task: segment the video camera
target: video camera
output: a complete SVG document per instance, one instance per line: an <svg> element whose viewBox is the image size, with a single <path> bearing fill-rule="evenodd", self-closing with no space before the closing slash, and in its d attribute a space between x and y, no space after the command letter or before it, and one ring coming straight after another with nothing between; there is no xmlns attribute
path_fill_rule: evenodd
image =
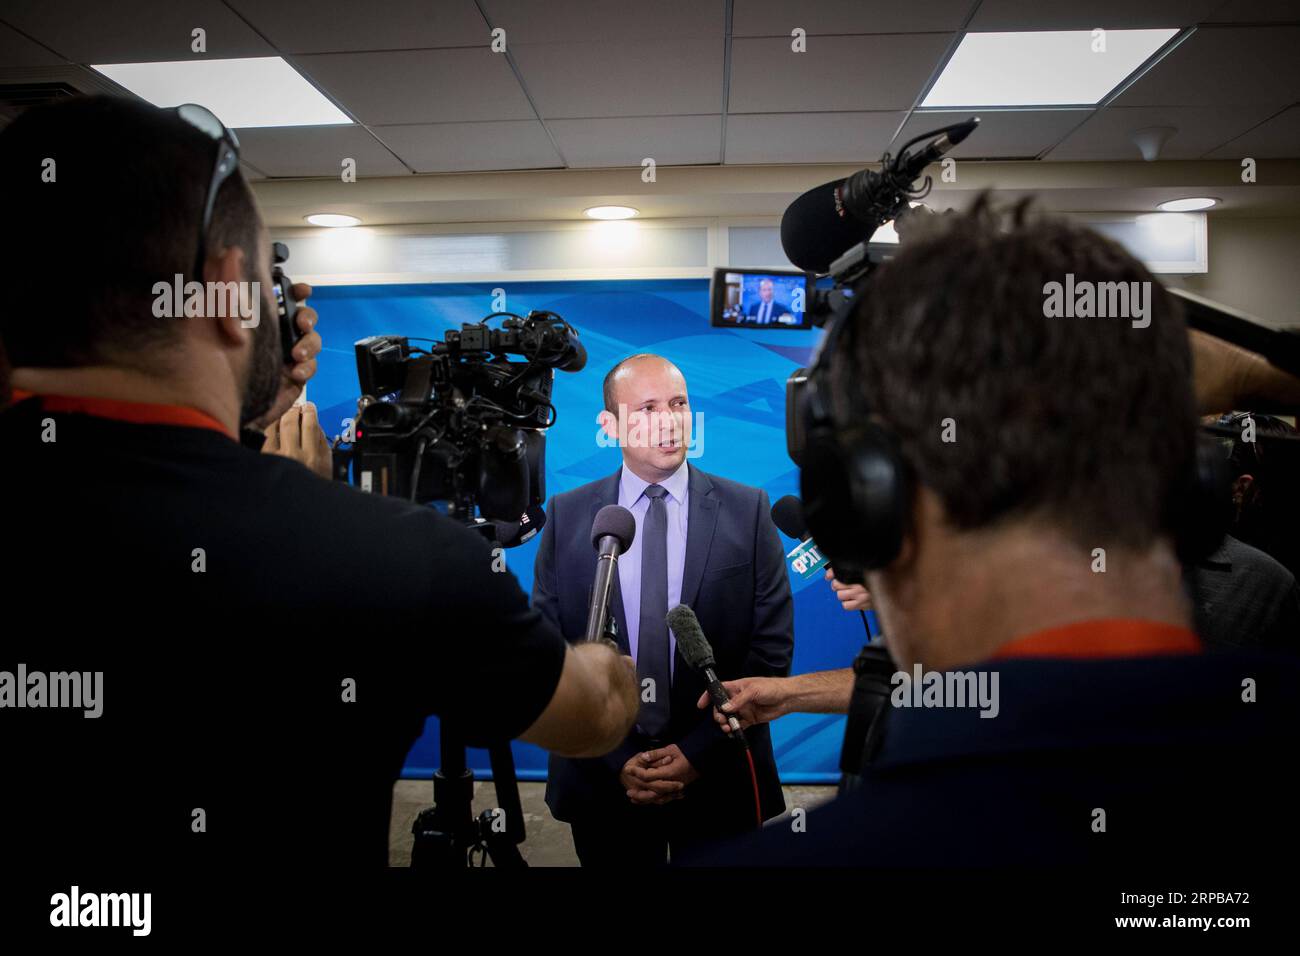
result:
<svg viewBox="0 0 1300 956"><path fill-rule="evenodd" d="M787 258L809 274L807 317L810 326L825 326L845 317L874 268L894 253L894 245L869 241L881 225L913 215L929 214L927 209L912 210L910 203L928 196L933 181L927 176L919 187L913 186L926 167L942 157L978 127L979 119L975 117L916 137L904 144L895 158L885 152L879 171L864 169L843 180L832 181L807 191L788 207L781 222L781 239ZM810 369L801 367L791 374L786 383L787 451L793 462L802 467L807 436L815 420L825 417L824 412L809 407ZM814 274L828 274L834 282L831 289L814 288ZM829 333L821 349L833 347ZM913 152L912 147L925 139L925 146Z"/></svg>
<svg viewBox="0 0 1300 956"><path fill-rule="evenodd" d="M500 312L446 333L443 342L382 334L355 342L360 395L350 458L351 481L363 490L421 502L446 501L448 514L507 547L523 543L540 530L544 521L544 432L556 421L556 410L550 399L555 370L576 372L586 364L586 353L574 328L557 313L536 310L525 316ZM489 320L504 316L501 329L488 327ZM414 340L433 343L426 348L411 344Z"/></svg>

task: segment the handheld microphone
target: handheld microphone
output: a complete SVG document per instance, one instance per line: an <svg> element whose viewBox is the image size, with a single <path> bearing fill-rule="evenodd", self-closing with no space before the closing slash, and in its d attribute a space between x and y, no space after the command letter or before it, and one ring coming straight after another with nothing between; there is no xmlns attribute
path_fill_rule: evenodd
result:
<svg viewBox="0 0 1300 956"><path fill-rule="evenodd" d="M771 508L771 517L774 523L786 536L799 540L809 537L800 498L793 495L786 495L779 499Z"/></svg>
<svg viewBox="0 0 1300 956"><path fill-rule="evenodd" d="M684 604L678 604L667 613L666 621L676 638L677 646L687 664L705 678L711 700L722 714L722 705L730 701L730 697L714 671L716 665L711 648L692 609ZM738 719L733 715L728 715L728 721L734 736L747 751L748 745Z"/></svg>
<svg viewBox="0 0 1300 956"><path fill-rule="evenodd" d="M786 536L799 540L800 544L786 555L792 570L803 579L809 579L828 566L828 560L816 546L807 528L800 499L792 495L787 495L777 501L771 509L771 516L774 523ZM869 640L874 639L864 610L858 610Z"/></svg>
<svg viewBox="0 0 1300 956"><path fill-rule="evenodd" d="M803 193L785 211L781 225L781 240L787 258L801 270L823 274L829 272L832 263L852 247L869 239L878 227L894 218L905 208L908 200L921 197L928 191L929 182L919 191L912 190L911 185L931 163L936 162L968 136L980 123L977 117L938 131L924 148L914 153L908 153L908 147L925 136L910 141L892 161L886 153L880 172L864 169L845 179L823 184Z"/></svg>
<svg viewBox="0 0 1300 956"><path fill-rule="evenodd" d="M598 554L595 581L592 592L584 642L601 642L605 640L605 626L608 615L611 585L618 556L627 550L634 540L636 529L634 515L627 509L617 505L607 505L598 512L593 522L591 535L593 544Z"/></svg>
<svg viewBox="0 0 1300 956"><path fill-rule="evenodd" d="M791 494L780 499L772 506L771 515L774 524L787 536L801 542L786 556L792 570L804 580L811 579L827 566L828 560L817 547L808 531L800 499Z"/></svg>

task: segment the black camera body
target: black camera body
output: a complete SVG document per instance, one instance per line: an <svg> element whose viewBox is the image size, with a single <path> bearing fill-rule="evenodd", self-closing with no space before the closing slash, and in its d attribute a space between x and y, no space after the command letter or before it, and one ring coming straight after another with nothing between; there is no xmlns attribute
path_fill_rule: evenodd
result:
<svg viewBox="0 0 1300 956"><path fill-rule="evenodd" d="M555 422L555 409L550 398L555 370L578 371L587 357L574 329L555 313L533 312L524 317L508 314L502 328L490 328L486 322L500 314L446 333L444 340L421 349L402 335L371 336L354 343L361 391L350 459L351 481L365 491L401 497L420 503L446 501L448 514L508 545L521 543L540 527L540 507L544 500L544 431Z"/></svg>
<svg viewBox="0 0 1300 956"><path fill-rule="evenodd" d="M297 327L296 314L300 302L293 297L292 290L293 282L280 267L289 257L288 247L282 242L272 242L272 263L271 268L272 284L280 333L283 360L285 365L291 366L295 363L292 354L293 349L304 333Z"/></svg>

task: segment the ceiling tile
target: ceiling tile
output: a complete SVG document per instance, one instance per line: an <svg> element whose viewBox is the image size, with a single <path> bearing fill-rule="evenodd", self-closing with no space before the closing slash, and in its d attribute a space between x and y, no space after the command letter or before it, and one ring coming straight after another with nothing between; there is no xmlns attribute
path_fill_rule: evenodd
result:
<svg viewBox="0 0 1300 956"><path fill-rule="evenodd" d="M1297 51L1300 47L1300 27L1202 27L1166 56L1114 101L1117 106L1233 106L1243 104L1280 108L1300 100L1300 69L1296 69Z"/></svg>
<svg viewBox="0 0 1300 956"><path fill-rule="evenodd" d="M562 163L539 121L529 121L433 124L376 127L373 132L407 164L420 173L439 172L498 170L560 167Z"/></svg>
<svg viewBox="0 0 1300 956"><path fill-rule="evenodd" d="M1191 26L1203 20L1222 0L1142 0L1136 3L1131 0L1090 0L1086 3L1069 0L983 0L969 26L971 32L1001 32L1110 29L1130 29Z"/></svg>
<svg viewBox="0 0 1300 956"><path fill-rule="evenodd" d="M281 51L288 53L317 53L475 46L487 46L490 39L488 27L473 0L385 0L380 16L374 5L345 0L226 0Z"/></svg>
<svg viewBox="0 0 1300 956"><path fill-rule="evenodd" d="M795 27L803 28L809 35L885 34L896 33L950 32L959 30L974 4L973 0L929 0L925 3L868 4L858 0L803 0L799 4L785 0L734 0L732 23L733 36L789 37Z"/></svg>
<svg viewBox="0 0 1300 956"><path fill-rule="evenodd" d="M1159 159L1176 160L1197 159L1216 146L1257 124L1273 111L1266 108L1244 106L1222 107L1112 107L1099 111L1050 153L1050 160L1115 161L1137 161L1142 159L1140 151L1130 138L1133 131L1155 127L1172 127L1175 131L1161 149Z"/></svg>
<svg viewBox="0 0 1300 956"><path fill-rule="evenodd" d="M975 110L960 112L914 112L890 148L897 151L909 138L962 121L973 115L980 116L980 125L966 140L955 147L950 154L953 158L1012 159L1033 158L1052 146L1087 118L1092 111L1083 109L1060 109L1056 110Z"/></svg>
<svg viewBox="0 0 1300 956"><path fill-rule="evenodd" d="M356 173L358 178L409 174L409 170L362 127L352 126L274 127L245 129L239 132L242 156L270 177L340 177L344 158L356 160Z"/></svg>
<svg viewBox="0 0 1300 956"><path fill-rule="evenodd" d="M1206 158L1225 158L1238 160L1245 157L1260 158L1300 158L1300 105L1289 109L1271 118L1207 154Z"/></svg>
<svg viewBox="0 0 1300 956"><path fill-rule="evenodd" d="M14 30L0 23L0 73L5 69L26 67L59 65L65 61Z"/></svg>
<svg viewBox="0 0 1300 956"><path fill-rule="evenodd" d="M505 57L483 48L308 55L293 58L293 64L327 91L366 125L528 119L535 117Z"/></svg>
<svg viewBox="0 0 1300 956"><path fill-rule="evenodd" d="M512 49L516 43L564 42L622 42L680 37L713 38L720 56L725 30L725 0L571 0L547 3L536 0L481 0L491 26L505 28L508 47Z"/></svg>
<svg viewBox="0 0 1300 956"><path fill-rule="evenodd" d="M1300 22L1300 7L1295 0L1230 0L1221 3L1207 19L1210 22Z"/></svg>
<svg viewBox="0 0 1300 956"><path fill-rule="evenodd" d="M723 59L721 38L686 37L671 39L638 38L597 43L519 43L510 45L523 80L543 119L696 114L719 114L722 110Z"/></svg>
<svg viewBox="0 0 1300 956"><path fill-rule="evenodd" d="M573 119L549 120L547 125L568 165L575 168L640 166L644 158L653 158L658 165L699 165L720 163L721 141L721 116L706 116Z"/></svg>
<svg viewBox="0 0 1300 956"><path fill-rule="evenodd" d="M733 42L729 113L748 113L799 111L854 111L911 108L952 39L952 34L910 34L885 36L810 37L806 53L793 53L787 40L779 38L736 38Z"/></svg>
<svg viewBox="0 0 1300 956"><path fill-rule="evenodd" d="M256 32L219 0L113 0L96 4L81 0L5 0L3 19L68 59L85 64L187 60L193 58L229 58L273 55L274 51ZM206 31L206 53L192 53L191 31L199 27Z"/></svg>
<svg viewBox="0 0 1300 956"><path fill-rule="evenodd" d="M866 164L878 160L906 115L903 111L882 112L754 114L730 115L727 120L725 162L729 164L825 163L847 163Z"/></svg>

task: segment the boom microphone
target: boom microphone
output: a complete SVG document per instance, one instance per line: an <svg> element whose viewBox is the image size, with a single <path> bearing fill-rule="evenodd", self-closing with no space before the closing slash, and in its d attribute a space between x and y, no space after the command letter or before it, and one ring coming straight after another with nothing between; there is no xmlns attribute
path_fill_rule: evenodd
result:
<svg viewBox="0 0 1300 956"><path fill-rule="evenodd" d="M801 270L823 274L829 271L830 264L848 249L868 238L873 229L867 230L865 226L842 212L837 196L845 180L835 180L810 189L793 201L783 214L781 225L781 241L786 257Z"/></svg>
<svg viewBox="0 0 1300 956"><path fill-rule="evenodd" d="M929 164L937 161L969 135L980 123L977 117L907 142L892 162L886 152L880 172L864 168L845 179L822 184L802 194L785 211L781 225L781 240L787 258L801 270L823 274L829 272L832 263L852 247L867 240L881 225L895 218L906 206L908 199L922 197L928 189L928 181L921 191L914 191L911 186ZM933 137L924 148L915 153L908 153L909 146L926 136Z"/></svg>
<svg viewBox="0 0 1300 956"><path fill-rule="evenodd" d="M670 610L666 617L667 623L676 638L677 646L687 664L705 678L712 703L723 714L722 705L730 701L730 697L714 671L716 665L711 648L692 609L684 604L679 604ZM735 737L746 750L748 745L738 720L734 715L728 715L728 722Z"/></svg>
<svg viewBox="0 0 1300 956"><path fill-rule="evenodd" d="M605 625L608 615L610 591L618 556L626 551L634 541L636 531L635 518L629 510L618 505L606 505L597 513L592 526L592 542L598 554L596 574L589 607L589 613L584 640L588 642L600 642L604 640Z"/></svg>

